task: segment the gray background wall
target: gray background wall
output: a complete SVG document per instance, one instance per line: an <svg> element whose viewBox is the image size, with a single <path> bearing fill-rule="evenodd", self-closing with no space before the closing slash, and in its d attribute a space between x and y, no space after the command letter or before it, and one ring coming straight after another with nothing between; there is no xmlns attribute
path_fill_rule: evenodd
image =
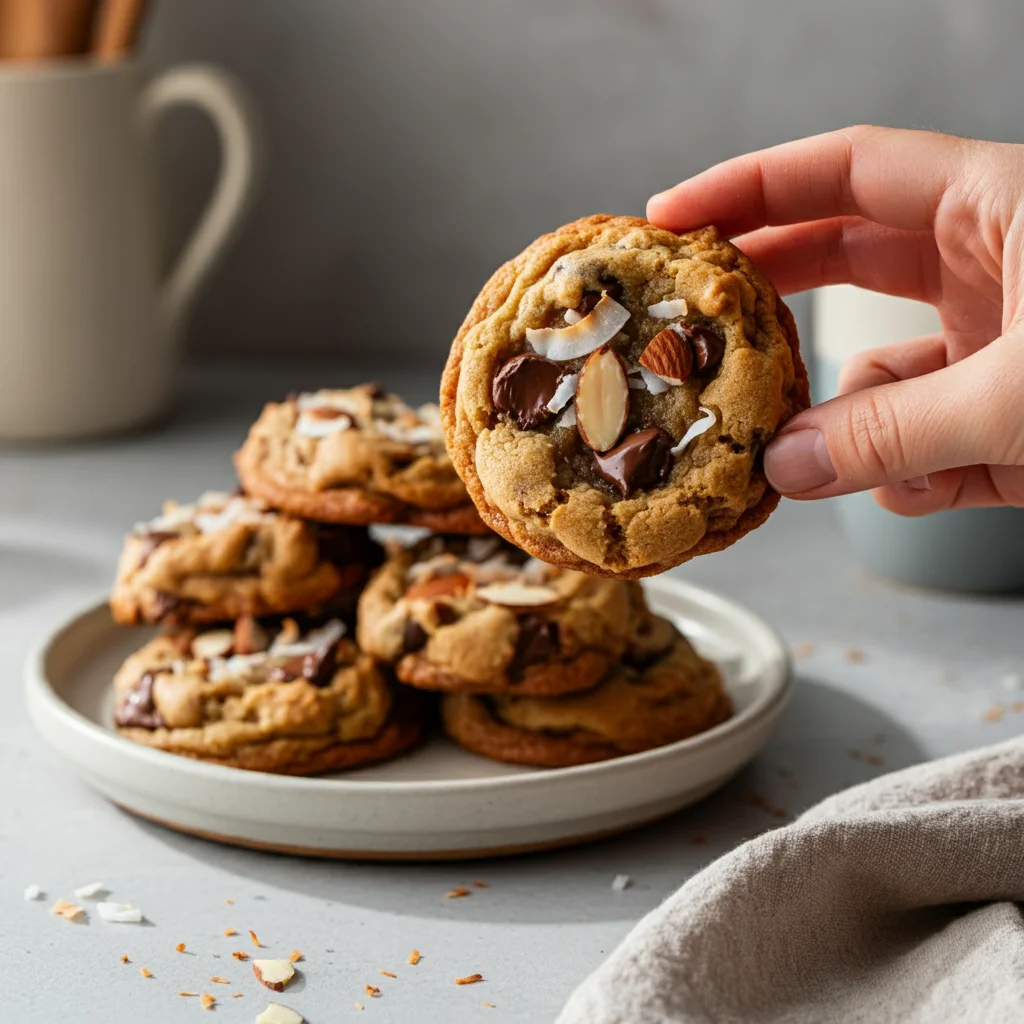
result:
<svg viewBox="0 0 1024 1024"><path fill-rule="evenodd" d="M1015 0L409 0L162 0L147 30L145 54L154 69L189 60L210 60L231 69L250 87L266 123L267 169L261 197L237 245L200 303L189 334L192 349L207 352L333 354L341 361L368 353L438 362L471 300L492 269L543 230L593 211L642 213L647 195L732 154L855 122L924 127L1013 141L1024 137L1023 2ZM196 216L217 167L213 132L197 114L174 113L162 140L168 172L169 248L178 245Z"/></svg>

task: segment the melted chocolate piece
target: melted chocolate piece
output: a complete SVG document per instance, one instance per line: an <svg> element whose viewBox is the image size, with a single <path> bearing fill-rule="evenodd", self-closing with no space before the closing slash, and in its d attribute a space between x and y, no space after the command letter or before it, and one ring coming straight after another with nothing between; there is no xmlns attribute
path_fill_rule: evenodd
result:
<svg viewBox="0 0 1024 1024"><path fill-rule="evenodd" d="M132 689L126 693L114 710L114 721L118 727L137 727L151 730L163 727L165 723L155 705L152 692L157 672L146 671Z"/></svg>
<svg viewBox="0 0 1024 1024"><path fill-rule="evenodd" d="M406 620L403 632L403 650L407 653L415 653L422 649L427 643L429 636L416 620L410 617Z"/></svg>
<svg viewBox="0 0 1024 1024"><path fill-rule="evenodd" d="M141 569L145 566L153 552L162 544L178 537L177 533L170 531L149 531L138 536L140 551L140 555L137 568Z"/></svg>
<svg viewBox="0 0 1024 1024"><path fill-rule="evenodd" d="M724 353L724 341L708 328L696 325L690 325L682 324L681 328L683 333L689 341L693 350L694 360L694 368L699 372L715 367L720 363Z"/></svg>
<svg viewBox="0 0 1024 1024"><path fill-rule="evenodd" d="M434 611L439 624L444 625L448 625L453 623L459 618L458 614L452 606L445 602L437 602L434 606Z"/></svg>
<svg viewBox="0 0 1024 1024"><path fill-rule="evenodd" d="M320 648L309 654L293 656L282 664L273 668L268 675L271 680L290 681L302 678L314 686L321 688L328 685L333 677L337 664L337 642Z"/></svg>
<svg viewBox="0 0 1024 1024"><path fill-rule="evenodd" d="M593 454L597 474L616 487L625 499L638 490L652 488L664 482L668 475L672 464L671 449L674 443L670 435L661 428L648 428L631 433L615 447L604 453Z"/></svg>
<svg viewBox="0 0 1024 1024"><path fill-rule="evenodd" d="M313 530L321 558L338 566L345 566L354 563L372 568L383 562L383 549L373 541L365 527L356 527L309 522L309 527Z"/></svg>
<svg viewBox="0 0 1024 1024"><path fill-rule="evenodd" d="M515 654L511 668L512 675L517 675L530 665L550 659L558 650L558 628L556 622L531 614L519 617L519 633L517 638Z"/></svg>
<svg viewBox="0 0 1024 1024"><path fill-rule="evenodd" d="M492 399L496 408L512 416L522 430L534 429L556 415L547 408L566 370L561 365L536 354L527 353L512 358L501 367L492 382Z"/></svg>

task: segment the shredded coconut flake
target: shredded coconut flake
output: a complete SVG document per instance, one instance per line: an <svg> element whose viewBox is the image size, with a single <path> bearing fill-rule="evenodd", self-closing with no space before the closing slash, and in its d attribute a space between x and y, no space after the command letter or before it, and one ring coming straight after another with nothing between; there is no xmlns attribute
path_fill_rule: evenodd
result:
<svg viewBox="0 0 1024 1024"><path fill-rule="evenodd" d="M685 316L688 311L687 302L683 299L673 299L669 300L663 300L647 307L647 311L649 316L653 318L664 319L672 319L678 317Z"/></svg>
<svg viewBox="0 0 1024 1024"><path fill-rule="evenodd" d="M44 896L43 890L37 884L30 884L24 891L23 897L27 901L33 901L38 900Z"/></svg>
<svg viewBox="0 0 1024 1024"><path fill-rule="evenodd" d="M694 439L707 431L716 423L717 417L712 410L699 406L703 416L691 424L678 443L670 450L673 455L680 455Z"/></svg>
<svg viewBox="0 0 1024 1024"><path fill-rule="evenodd" d="M632 880L630 876L625 874L620 874L615 876L611 884L611 888L617 892L621 892L630 887L632 883Z"/></svg>
<svg viewBox="0 0 1024 1024"><path fill-rule="evenodd" d="M97 913L105 921L112 923L141 923L143 919L142 911L134 905L111 902L100 902L96 904Z"/></svg>
<svg viewBox="0 0 1024 1024"><path fill-rule="evenodd" d="M353 421L350 416L346 415L330 418L317 417L303 413L299 417L296 424L296 432L301 436L310 438L319 439L350 429L353 425Z"/></svg>
<svg viewBox="0 0 1024 1024"><path fill-rule="evenodd" d="M662 377L645 367L640 367L639 372L641 376L645 387L653 395L658 395L663 393L669 389L672 385Z"/></svg>
<svg viewBox="0 0 1024 1024"><path fill-rule="evenodd" d="M566 428L574 427L576 423L576 417L575 404L573 403L566 407L556 422L556 426Z"/></svg>
<svg viewBox="0 0 1024 1024"><path fill-rule="evenodd" d="M107 886L102 882L94 882L74 890L74 894L77 898L84 899L91 899L107 892Z"/></svg>
<svg viewBox="0 0 1024 1024"><path fill-rule="evenodd" d="M584 317L575 309L566 309L564 315L564 320L567 325L572 326L580 322Z"/></svg>
<svg viewBox="0 0 1024 1024"><path fill-rule="evenodd" d="M558 384L553 396L547 405L547 409L554 414L560 412L575 395L579 374L566 374Z"/></svg>

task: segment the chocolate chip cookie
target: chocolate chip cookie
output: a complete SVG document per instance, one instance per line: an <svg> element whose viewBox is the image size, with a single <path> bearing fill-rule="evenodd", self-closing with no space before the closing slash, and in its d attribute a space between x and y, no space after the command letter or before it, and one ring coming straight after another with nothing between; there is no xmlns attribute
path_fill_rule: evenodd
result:
<svg viewBox="0 0 1024 1024"><path fill-rule="evenodd" d="M363 650L394 664L399 680L422 689L479 693L555 694L591 687L609 670L625 649L631 621L646 610L638 583L601 579L539 562L493 534L481 537L432 536L409 548L394 548L361 595L358 612L358 639Z"/></svg>
<svg viewBox="0 0 1024 1024"><path fill-rule="evenodd" d="M544 698L504 694L487 697L456 693L443 698L442 712L445 729L452 738L471 751L496 760L545 767L564 767L638 752L688 738L728 719L732 708L715 665L699 657L685 638L666 620L652 617L651 623L635 637L623 661L596 686L584 692Z"/></svg>
<svg viewBox="0 0 1024 1024"><path fill-rule="evenodd" d="M113 717L119 733L136 742L165 751L223 765L265 772L306 775L355 767L395 756L416 743L423 728L410 691L396 696L381 668L344 636L344 625L337 619L303 635L291 619L272 632L252 619L239 619L231 629L172 631L151 641L126 660L114 678L117 700Z"/></svg>
<svg viewBox="0 0 1024 1024"><path fill-rule="evenodd" d="M678 236L636 218L596 215L575 222L539 239L495 273L473 305L454 342L442 382L441 413L450 454L484 520L499 533L545 561L596 574L633 578L658 573L693 556L725 548L765 520L778 502L762 471L763 446L784 421L810 403L793 317L772 286L749 259L711 227Z"/></svg>
<svg viewBox="0 0 1024 1024"><path fill-rule="evenodd" d="M365 528L309 523L271 510L261 499L208 491L195 504L166 503L162 514L149 522L138 524L126 539L111 599L112 614L118 623L209 623L247 616L261 616L313 610L327 606L345 617L352 614L359 589L382 558L381 549L370 538Z"/></svg>
<svg viewBox="0 0 1024 1024"><path fill-rule="evenodd" d="M321 390L267 405L235 458L236 469L246 490L276 507L308 519L339 524L406 523L448 532L479 533L485 529L447 455L436 406L427 404L415 410L371 384L344 390Z"/></svg>

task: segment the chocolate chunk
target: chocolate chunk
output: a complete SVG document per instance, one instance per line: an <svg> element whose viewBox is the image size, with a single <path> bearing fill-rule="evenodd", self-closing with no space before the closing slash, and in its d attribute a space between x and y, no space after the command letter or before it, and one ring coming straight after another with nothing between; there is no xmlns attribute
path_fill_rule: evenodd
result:
<svg viewBox="0 0 1024 1024"><path fill-rule="evenodd" d="M145 566L154 551L165 542L178 538L179 534L169 531L150 531L138 535L140 553L137 568L140 569Z"/></svg>
<svg viewBox="0 0 1024 1024"><path fill-rule="evenodd" d="M558 630L557 623L533 614L528 614L519 618L519 633L517 638L514 658L511 667L512 674L517 675L530 665L550 659L558 650Z"/></svg>
<svg viewBox="0 0 1024 1024"><path fill-rule="evenodd" d="M526 353L512 358L501 367L492 382L492 399L496 408L511 415L522 429L534 429L555 415L547 407L566 371L560 364L535 354Z"/></svg>
<svg viewBox="0 0 1024 1024"><path fill-rule="evenodd" d="M724 341L708 328L696 325L680 325L684 334L690 342L694 356L694 368L699 372L715 367L720 363L724 353Z"/></svg>
<svg viewBox="0 0 1024 1024"><path fill-rule="evenodd" d="M157 672L145 672L131 690L127 692L115 708L114 715L115 724L120 727L137 727L151 730L163 727L165 723L155 705L152 692Z"/></svg>
<svg viewBox="0 0 1024 1024"><path fill-rule="evenodd" d="M618 488L623 497L627 498L637 490L652 488L664 482L671 468L673 440L667 432L660 428L648 428L631 433L615 447L604 453L594 453L596 472L604 479Z"/></svg>
<svg viewBox="0 0 1024 1024"><path fill-rule="evenodd" d="M319 648L310 654L293 656L283 663L271 669L268 677L272 680L289 681L302 678L314 686L321 688L328 685L333 677L337 663L337 642Z"/></svg>
<svg viewBox="0 0 1024 1024"><path fill-rule="evenodd" d="M452 606L445 602L438 602L433 606L436 619L440 625L448 625L453 623L459 618L458 614Z"/></svg>
<svg viewBox="0 0 1024 1024"><path fill-rule="evenodd" d="M383 549L370 537L366 528L309 522L309 526L313 531L321 558L338 566L357 564L373 567L379 565L383 560Z"/></svg>
<svg viewBox="0 0 1024 1024"><path fill-rule="evenodd" d="M384 397L386 393L379 383L375 381L365 384L365 389L368 396L372 399L379 399Z"/></svg>
<svg viewBox="0 0 1024 1024"><path fill-rule="evenodd" d="M426 632L414 618L411 617L406 620L403 632L403 648L406 653L414 653L422 649L426 644L429 638Z"/></svg>
<svg viewBox="0 0 1024 1024"><path fill-rule="evenodd" d="M597 292L585 292L581 301L575 311L581 316L585 317L591 312L601 298L601 294Z"/></svg>

